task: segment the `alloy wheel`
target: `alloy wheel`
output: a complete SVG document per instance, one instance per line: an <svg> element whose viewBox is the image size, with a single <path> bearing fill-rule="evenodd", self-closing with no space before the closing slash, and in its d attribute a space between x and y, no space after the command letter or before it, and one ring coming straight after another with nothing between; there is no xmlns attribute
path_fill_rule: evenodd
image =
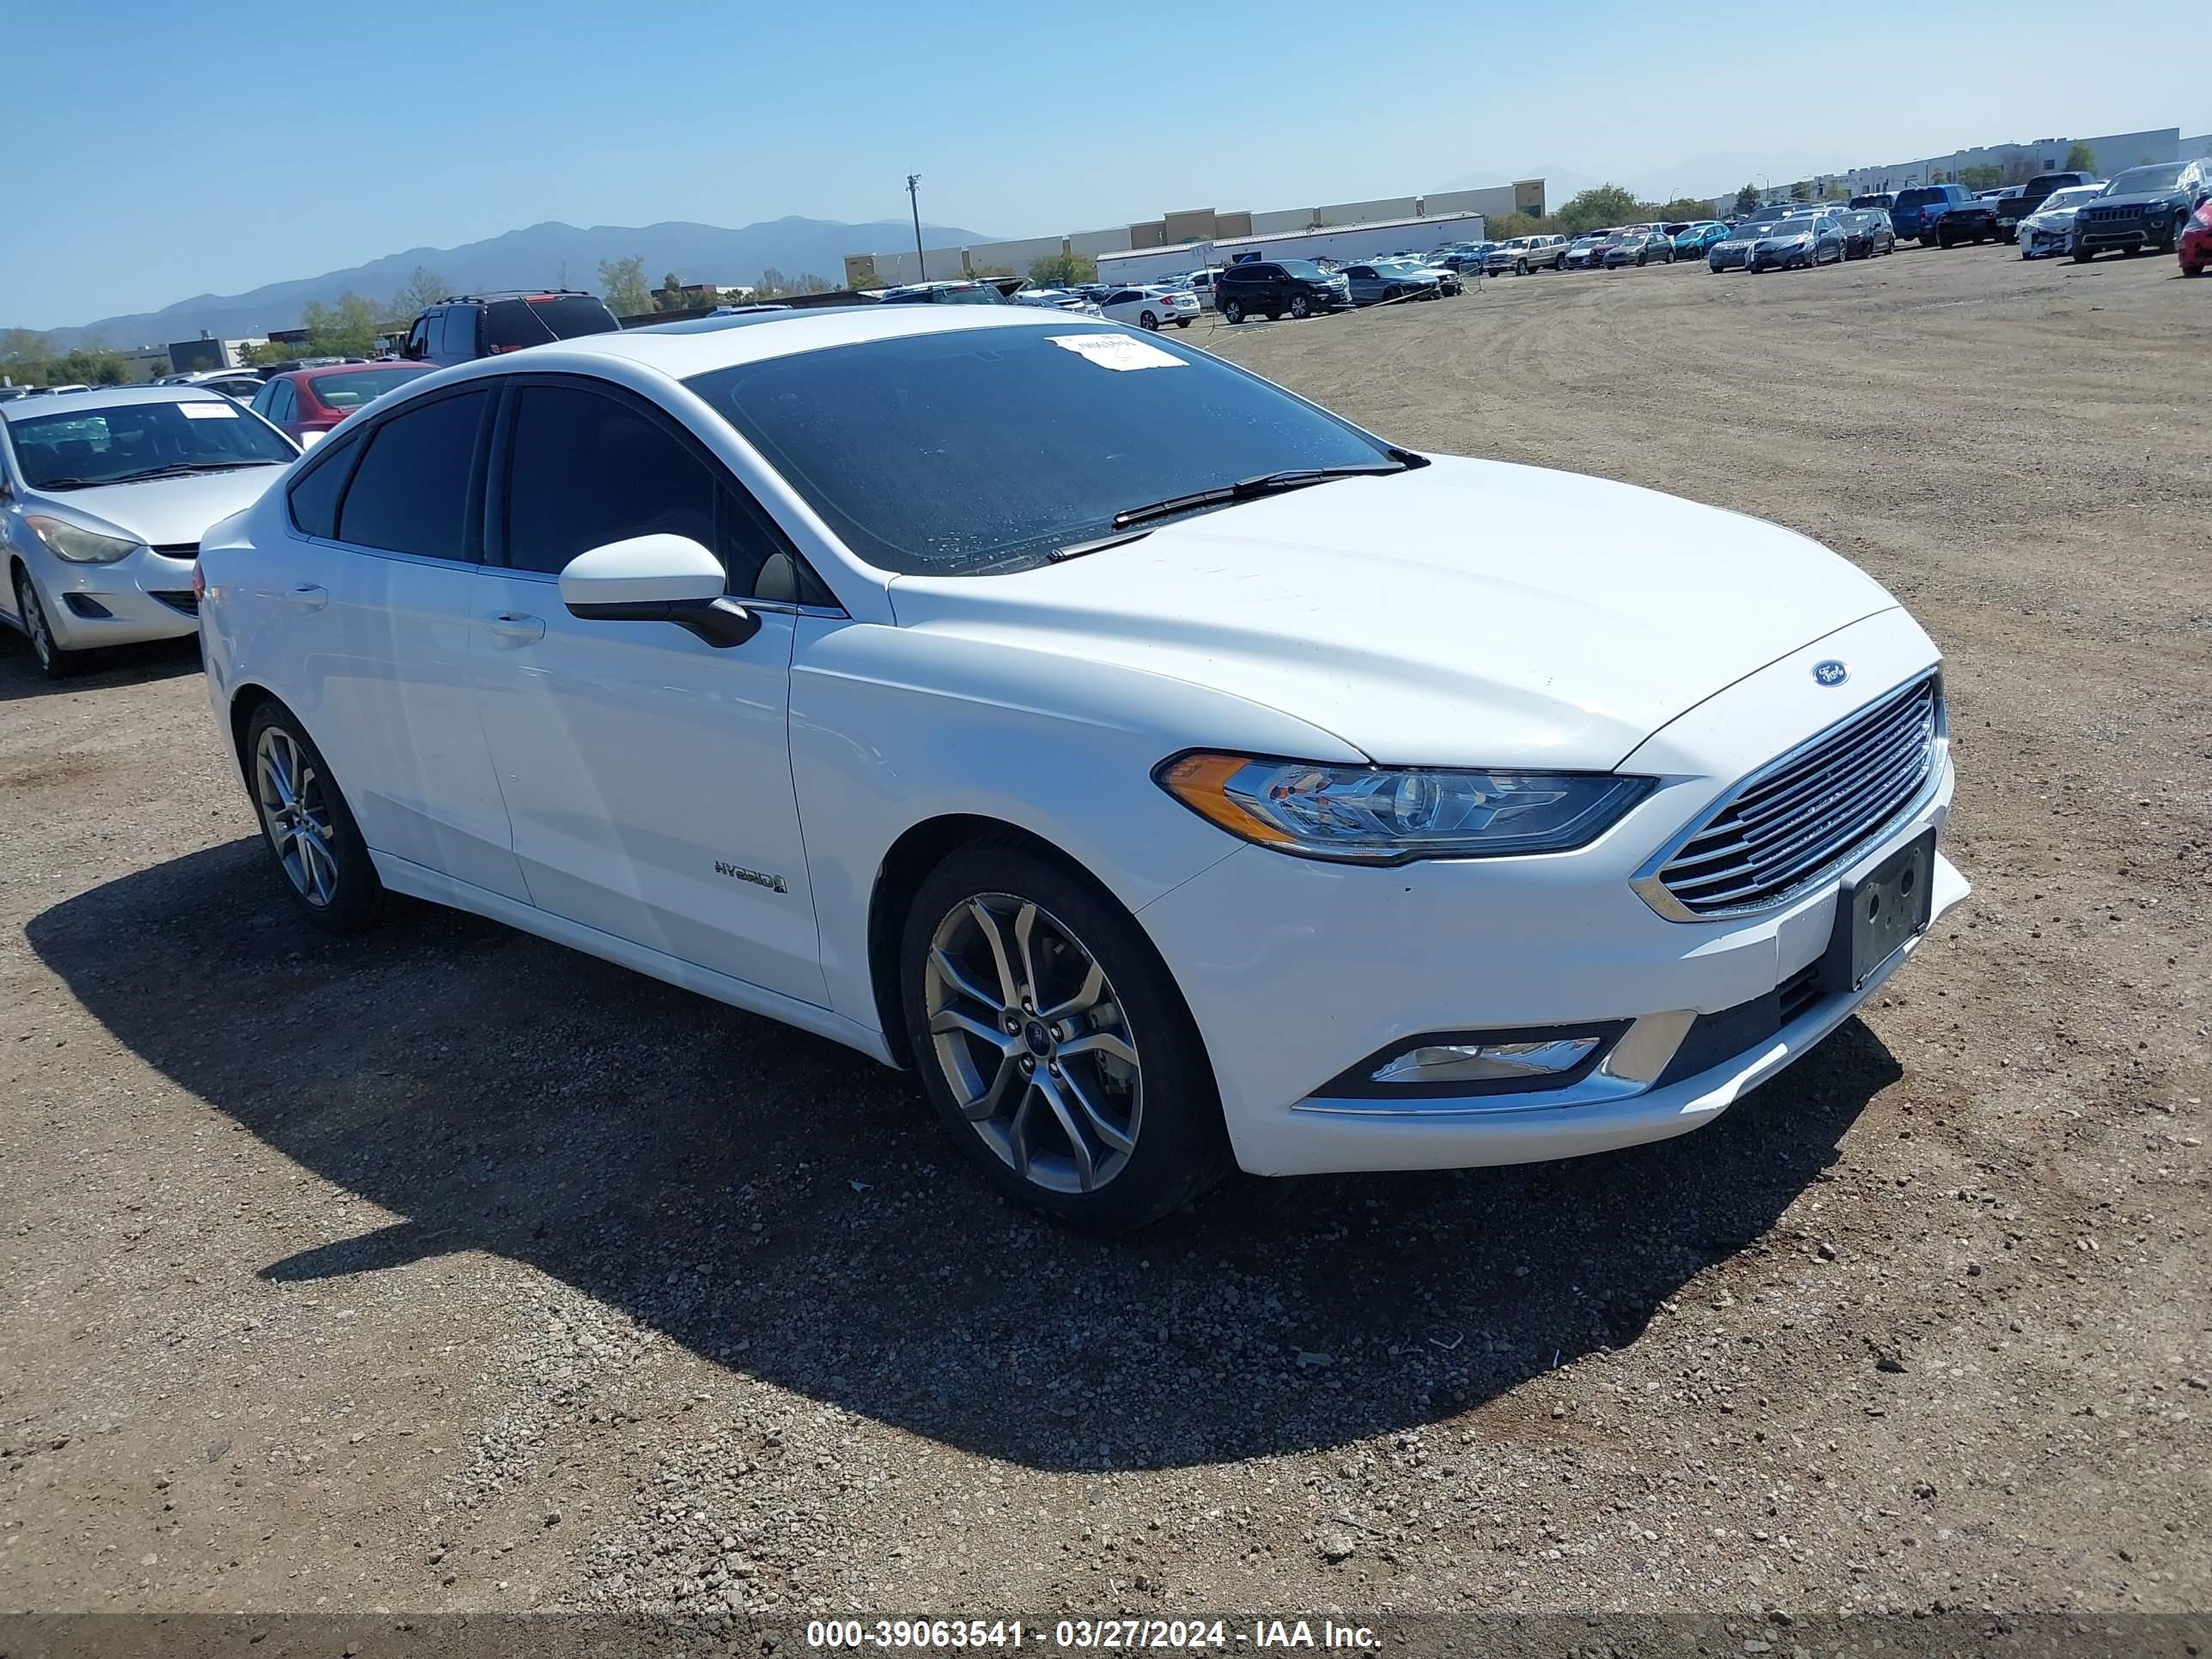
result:
<svg viewBox="0 0 2212 1659"><path fill-rule="evenodd" d="M18 611L36 659L43 671L52 672L59 652L37 594L27 576L19 576L16 592Z"/></svg>
<svg viewBox="0 0 2212 1659"><path fill-rule="evenodd" d="M333 842L336 831L320 774L291 733L274 725L263 731L255 750L255 795L266 830L287 878L303 899L318 908L329 906L337 896L339 872Z"/></svg>
<svg viewBox="0 0 2212 1659"><path fill-rule="evenodd" d="M1144 1096L1142 1062L1114 988L1091 951L1064 923L1031 900L996 892L975 895L945 915L933 933L924 975L925 1006L933 1055L962 1116L991 1152L1022 1179L1049 1191L1086 1194L1107 1185L1127 1165L1140 1129Z"/></svg>

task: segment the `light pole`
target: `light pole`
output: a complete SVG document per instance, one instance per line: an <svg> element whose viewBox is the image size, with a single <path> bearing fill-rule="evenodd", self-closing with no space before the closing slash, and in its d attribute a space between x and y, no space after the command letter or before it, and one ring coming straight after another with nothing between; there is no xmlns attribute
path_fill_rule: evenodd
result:
<svg viewBox="0 0 2212 1659"><path fill-rule="evenodd" d="M926 260L919 218L917 186L920 174L908 174L906 178L906 186L909 195L913 217L918 265L921 280L927 281Z"/></svg>

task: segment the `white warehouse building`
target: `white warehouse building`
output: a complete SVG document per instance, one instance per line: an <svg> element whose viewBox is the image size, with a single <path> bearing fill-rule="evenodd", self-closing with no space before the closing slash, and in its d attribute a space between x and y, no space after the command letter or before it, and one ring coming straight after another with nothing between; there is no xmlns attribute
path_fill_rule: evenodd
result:
<svg viewBox="0 0 2212 1659"><path fill-rule="evenodd" d="M1206 263L1199 250L1212 246L1224 258L1260 238L1358 228L1401 245L1431 247L1445 240L1481 235L1483 219L1498 222L1519 212L1540 216L1548 210L1542 179L1482 188L1268 211L1187 210L1165 214L1158 220L1107 229L927 251L925 265L912 248L846 255L846 285L862 289L927 279L945 279L1001 270L1024 276L1036 259L1072 254L1096 258L1103 275L1117 255L1150 251L1174 255L1161 270L1184 270ZM1422 229L1422 235L1385 233L1383 226Z"/></svg>

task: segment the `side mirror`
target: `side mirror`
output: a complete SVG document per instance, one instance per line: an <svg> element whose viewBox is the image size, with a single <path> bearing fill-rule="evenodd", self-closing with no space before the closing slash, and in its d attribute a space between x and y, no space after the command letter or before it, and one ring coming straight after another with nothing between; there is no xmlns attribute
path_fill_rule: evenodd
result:
<svg viewBox="0 0 2212 1659"><path fill-rule="evenodd" d="M572 560L559 574L559 587L565 607L580 620L670 622L687 630L717 649L744 644L761 627L757 616L724 595L726 580L724 567L707 548L690 538L661 532L593 547Z"/></svg>
<svg viewBox="0 0 2212 1659"><path fill-rule="evenodd" d="M312 429L303 433L299 441L302 452L311 448L329 434L322 429Z"/></svg>

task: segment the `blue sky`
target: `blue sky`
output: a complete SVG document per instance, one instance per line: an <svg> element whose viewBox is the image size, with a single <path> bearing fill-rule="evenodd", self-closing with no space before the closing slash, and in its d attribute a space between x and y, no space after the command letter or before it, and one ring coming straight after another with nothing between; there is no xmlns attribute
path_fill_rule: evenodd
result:
<svg viewBox="0 0 2212 1659"><path fill-rule="evenodd" d="M2202 12L2177 0L2124 0L2086 16L2076 5L1881 1L1839 8L1563 0L1539 8L1279 3L1164 6L1141 33L1097 22L1106 9L896 3L614 6L556 0L336 7L231 0L88 6L5 0L9 231L0 246L0 325L52 327L313 274L416 246L447 246L550 218L585 225L692 219L732 226L793 213L848 221L902 216L904 173L921 173L926 217L999 235L1040 234L1112 224L1184 206L1279 207L1428 190L1455 179L1499 181L1534 173L1720 189L1736 173L1904 159L1963 144L2172 125L2204 131L2212 101L2175 49L2201 36ZM2119 34L2147 51L2142 74L2081 74L2082 54L2055 48ZM1891 71L1907 60L1930 70L1916 85Z"/></svg>

